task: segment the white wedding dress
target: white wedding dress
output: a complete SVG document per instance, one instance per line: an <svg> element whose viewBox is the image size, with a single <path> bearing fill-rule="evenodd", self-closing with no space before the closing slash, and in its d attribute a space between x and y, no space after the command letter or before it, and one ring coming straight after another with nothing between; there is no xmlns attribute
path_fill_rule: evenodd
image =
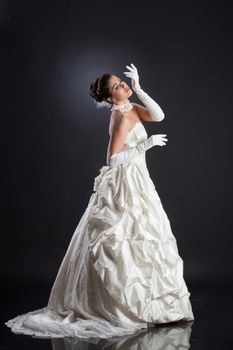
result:
<svg viewBox="0 0 233 350"><path fill-rule="evenodd" d="M183 277L183 261L178 252L176 240L171 230L170 223L164 210L157 192L149 174L146 163L146 152L134 157L117 167L103 166L94 181L93 193L77 227L74 232L67 250L59 269L51 291L47 306L18 316L4 323L14 332L33 335L41 337L56 337L105 338L130 334L154 324L168 323L181 320L186 321L194 320L190 299L190 295ZM137 122L126 138L124 148L133 147L148 137L146 130L141 122Z"/></svg>

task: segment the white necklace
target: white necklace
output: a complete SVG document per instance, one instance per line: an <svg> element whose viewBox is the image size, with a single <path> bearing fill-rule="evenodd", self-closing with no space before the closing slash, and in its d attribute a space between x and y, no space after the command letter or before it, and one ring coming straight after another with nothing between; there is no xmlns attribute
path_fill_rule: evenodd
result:
<svg viewBox="0 0 233 350"><path fill-rule="evenodd" d="M120 112L125 112L130 111L133 107L133 106L129 100L128 102L125 102L127 103L116 105L118 104L113 104L113 108L112 106L111 111L118 110L122 111Z"/></svg>

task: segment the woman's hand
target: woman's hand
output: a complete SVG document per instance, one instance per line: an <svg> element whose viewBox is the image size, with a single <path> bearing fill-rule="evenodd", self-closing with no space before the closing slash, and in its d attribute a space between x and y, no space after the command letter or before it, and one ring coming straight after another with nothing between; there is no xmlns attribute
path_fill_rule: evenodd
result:
<svg viewBox="0 0 233 350"><path fill-rule="evenodd" d="M166 142L169 140L165 137L168 135L164 134L156 134L151 136L150 135L149 139L152 145L152 147L157 145L160 146L166 145Z"/></svg>
<svg viewBox="0 0 233 350"><path fill-rule="evenodd" d="M131 78L131 82L132 88L135 92L138 89L140 89L139 78L138 72L136 67L131 63L131 68L130 66L126 66L126 68L130 71L128 72L124 72L124 73L127 77Z"/></svg>
<svg viewBox="0 0 233 350"><path fill-rule="evenodd" d="M147 139L141 143L140 142L139 147L146 151L151 148L155 146L164 146L168 140L166 136L168 136L165 134L156 134L152 135Z"/></svg>

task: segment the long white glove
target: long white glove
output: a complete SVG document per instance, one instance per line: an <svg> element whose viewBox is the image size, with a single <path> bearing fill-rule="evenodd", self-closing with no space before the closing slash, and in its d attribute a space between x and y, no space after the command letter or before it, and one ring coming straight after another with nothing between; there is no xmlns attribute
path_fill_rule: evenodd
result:
<svg viewBox="0 0 233 350"><path fill-rule="evenodd" d="M164 134L157 134L151 136L147 139L133 147L127 150L119 152L114 154L108 159L107 160L107 165L108 165L112 168L121 164L135 156L146 151L156 145L161 146L166 145L165 141L168 141L166 137L168 135Z"/></svg>
<svg viewBox="0 0 233 350"><path fill-rule="evenodd" d="M148 109L151 116L154 121L158 122L163 120L165 116L164 113L158 104L145 92L141 89L139 82L139 77L138 72L136 67L131 63L132 67L126 66L127 69L128 67L129 72L123 72L126 76L131 78L131 80L132 88L139 98L147 108Z"/></svg>

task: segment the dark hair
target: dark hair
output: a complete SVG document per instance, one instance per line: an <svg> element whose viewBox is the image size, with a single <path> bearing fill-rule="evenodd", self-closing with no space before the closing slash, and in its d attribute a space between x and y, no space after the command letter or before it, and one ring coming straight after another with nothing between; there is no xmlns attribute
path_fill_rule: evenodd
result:
<svg viewBox="0 0 233 350"><path fill-rule="evenodd" d="M89 91L90 96L94 98L97 102L100 102L104 100L108 100L106 99L112 95L110 94L108 84L109 78L113 75L109 73L105 73L101 76L96 78L96 80L91 83ZM106 101L110 103L112 102Z"/></svg>

